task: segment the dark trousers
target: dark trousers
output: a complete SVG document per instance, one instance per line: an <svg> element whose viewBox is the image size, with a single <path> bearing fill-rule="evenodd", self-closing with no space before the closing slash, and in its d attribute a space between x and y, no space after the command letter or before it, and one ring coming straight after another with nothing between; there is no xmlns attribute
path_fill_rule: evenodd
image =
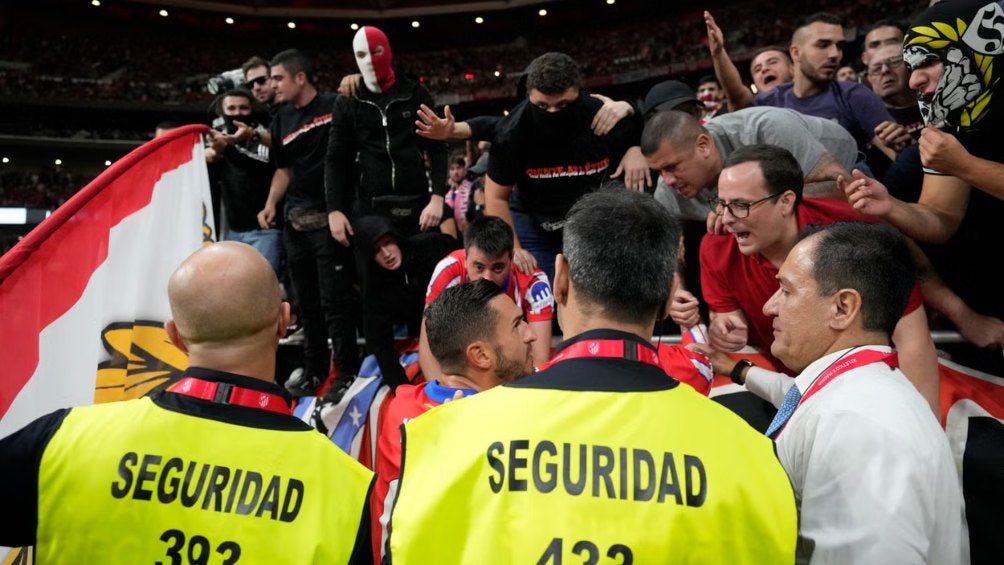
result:
<svg viewBox="0 0 1004 565"><path fill-rule="evenodd" d="M332 357L327 342L330 337L334 355L334 362L339 375L357 374L360 364L360 357L356 337L356 324L360 310L358 293L355 287L354 261L351 249L337 243L326 228L309 231L295 231L288 222L284 230L288 269L299 304L299 316L304 329L304 355L307 374L326 378Z"/></svg>
<svg viewBox="0 0 1004 565"><path fill-rule="evenodd" d="M352 220L365 216L375 215L387 218L401 237L408 237L420 233L419 222L422 211L429 202L429 195L399 196L361 197L354 202L352 213Z"/></svg>

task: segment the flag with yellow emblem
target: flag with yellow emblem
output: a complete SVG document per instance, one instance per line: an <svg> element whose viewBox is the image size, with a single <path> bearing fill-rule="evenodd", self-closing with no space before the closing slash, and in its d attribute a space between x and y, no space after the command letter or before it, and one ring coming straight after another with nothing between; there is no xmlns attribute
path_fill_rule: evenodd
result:
<svg viewBox="0 0 1004 565"><path fill-rule="evenodd" d="M206 126L192 125L170 131L131 152L71 198L0 259L0 410L0 438L8 435L39 416L59 408L135 398L171 383L187 366L187 357L170 343L162 326L170 313L166 290L168 277L179 264L198 247L215 240L213 214L202 140ZM30 548L10 549L0 547L0 563L31 563Z"/></svg>
<svg viewBox="0 0 1004 565"><path fill-rule="evenodd" d="M209 183L201 138L205 126L193 125L170 131L131 152L71 198L0 259L0 367L0 437L6 436L35 418L58 408L139 397L179 374L187 365L186 357L170 343L162 326L170 312L165 289L168 277L184 258L202 245L215 239Z"/></svg>

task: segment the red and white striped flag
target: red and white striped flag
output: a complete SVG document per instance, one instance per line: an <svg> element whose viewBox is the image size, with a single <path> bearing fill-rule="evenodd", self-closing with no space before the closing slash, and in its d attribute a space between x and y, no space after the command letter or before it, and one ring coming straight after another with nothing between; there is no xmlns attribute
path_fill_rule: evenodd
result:
<svg viewBox="0 0 1004 565"><path fill-rule="evenodd" d="M139 147L112 166L53 213L0 259L0 399L0 437L6 436L37 417L58 408L139 397L184 370L188 359L168 341L162 325L169 316L166 286L170 273L199 246L215 240L213 213L201 134L208 128L194 125L175 129Z"/></svg>

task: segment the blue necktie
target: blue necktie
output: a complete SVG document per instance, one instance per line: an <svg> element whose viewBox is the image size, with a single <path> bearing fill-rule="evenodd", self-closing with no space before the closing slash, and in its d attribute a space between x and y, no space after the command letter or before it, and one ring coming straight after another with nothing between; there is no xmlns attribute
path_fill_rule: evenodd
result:
<svg viewBox="0 0 1004 565"><path fill-rule="evenodd" d="M787 392L779 409L771 423L766 433L767 436L773 438L786 423L790 419L802 396L796 385L793 383Z"/></svg>

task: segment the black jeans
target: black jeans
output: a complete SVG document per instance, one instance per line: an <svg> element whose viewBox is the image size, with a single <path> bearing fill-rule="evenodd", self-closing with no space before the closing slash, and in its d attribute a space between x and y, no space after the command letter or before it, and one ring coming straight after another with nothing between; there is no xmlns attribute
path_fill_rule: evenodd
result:
<svg viewBox="0 0 1004 565"><path fill-rule="evenodd" d="M355 270L352 250L337 243L326 228L309 231L295 231L288 222L284 229L288 269L299 303L299 314L304 330L304 354L307 374L326 379L332 357L326 341L330 338L334 353L334 362L340 376L358 373L360 358L356 337L356 324L360 314L359 296L355 286Z"/></svg>

